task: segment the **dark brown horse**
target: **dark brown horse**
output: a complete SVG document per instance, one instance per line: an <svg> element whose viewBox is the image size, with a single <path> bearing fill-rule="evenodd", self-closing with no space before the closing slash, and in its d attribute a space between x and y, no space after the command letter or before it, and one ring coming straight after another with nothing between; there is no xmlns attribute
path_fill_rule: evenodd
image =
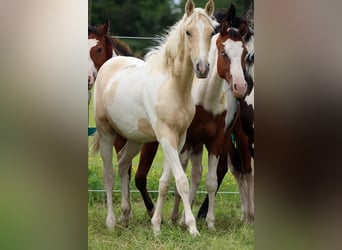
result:
<svg viewBox="0 0 342 250"><path fill-rule="evenodd" d="M243 69L245 66L246 49L244 39L249 29L246 22L237 29L233 28L229 30L229 27L220 25L220 34L213 37L212 46L210 53L210 64L214 65L211 70L208 80L195 80L193 84L192 94L196 105L196 111L195 116L188 130L185 144L181 153L181 159L183 167L186 168L188 159L191 155L192 167L192 178L190 196L191 203L192 202L202 174L202 168L201 164L202 154L202 148L204 144L209 152L208 174L206 178L206 184L207 190L211 196L210 201L209 212L207 216L208 227L213 229L215 217L213 213L214 205L214 196L217 189L217 180L216 171L217 165L220 160L221 152L229 135L226 132L229 125L234 115L230 110L227 114L229 101L222 87L223 78L229 83L230 93L236 98L241 98L245 96L247 89L247 84L244 78ZM141 193L150 217L153 213L154 207L146 189L146 184L147 174L149 170L158 146L157 142L144 145L141 155L138 170L135 177L137 187ZM178 206L179 198L176 192L176 201L171 218L174 222L178 217ZM234 58L233 54L240 55ZM226 25L228 22L222 22Z"/></svg>

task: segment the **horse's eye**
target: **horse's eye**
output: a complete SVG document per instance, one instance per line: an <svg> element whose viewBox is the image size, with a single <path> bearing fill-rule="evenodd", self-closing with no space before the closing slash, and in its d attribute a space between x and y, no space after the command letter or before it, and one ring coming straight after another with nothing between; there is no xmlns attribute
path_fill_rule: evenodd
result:
<svg viewBox="0 0 342 250"><path fill-rule="evenodd" d="M187 36L191 36L191 33L187 30L186 29L186 34Z"/></svg>
<svg viewBox="0 0 342 250"><path fill-rule="evenodd" d="M221 54L222 56L227 57L227 55L223 49L221 52Z"/></svg>
<svg viewBox="0 0 342 250"><path fill-rule="evenodd" d="M102 52L102 47L101 47L97 49L97 52L98 54Z"/></svg>

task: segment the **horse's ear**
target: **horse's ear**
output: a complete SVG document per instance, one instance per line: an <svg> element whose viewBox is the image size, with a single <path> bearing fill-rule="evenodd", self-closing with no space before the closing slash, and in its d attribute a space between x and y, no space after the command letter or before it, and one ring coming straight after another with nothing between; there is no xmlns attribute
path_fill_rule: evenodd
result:
<svg viewBox="0 0 342 250"><path fill-rule="evenodd" d="M235 18L236 14L235 6L232 4L231 4L229 9L228 11L227 20L229 24L233 24L232 23Z"/></svg>
<svg viewBox="0 0 342 250"><path fill-rule="evenodd" d="M239 28L239 32L243 38L247 35L249 28L248 23L245 21L243 21L240 26Z"/></svg>
<svg viewBox="0 0 342 250"><path fill-rule="evenodd" d="M195 7L195 5L193 1L191 0L187 0L185 7L185 11L188 17L189 16L192 14L192 13Z"/></svg>
<svg viewBox="0 0 342 250"><path fill-rule="evenodd" d="M103 35L105 35L109 32L109 28L110 24L109 20L105 20L107 21L102 25L101 24L98 28L99 32Z"/></svg>
<svg viewBox="0 0 342 250"><path fill-rule="evenodd" d="M213 13L214 11L214 4L213 0L209 0L206 5L205 8L205 10L210 17Z"/></svg>
<svg viewBox="0 0 342 250"><path fill-rule="evenodd" d="M229 27L229 25L227 20L222 20L220 25L219 30L220 34L223 36L227 34L227 31Z"/></svg>
<svg viewBox="0 0 342 250"><path fill-rule="evenodd" d="M110 21L107 19L105 22L104 26L105 28L105 33L103 34L105 34L109 33L110 27Z"/></svg>

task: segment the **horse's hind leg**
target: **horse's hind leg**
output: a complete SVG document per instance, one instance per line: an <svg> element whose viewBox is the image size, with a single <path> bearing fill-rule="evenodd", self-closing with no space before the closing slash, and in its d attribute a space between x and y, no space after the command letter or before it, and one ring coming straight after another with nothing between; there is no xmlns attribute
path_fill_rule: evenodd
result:
<svg viewBox="0 0 342 250"><path fill-rule="evenodd" d="M162 219L162 210L169 188L171 180L172 175L171 174L171 170L170 168L164 160L163 171L160 180L159 179L158 197L154 213L151 220L153 232L157 235L160 233L160 227Z"/></svg>
<svg viewBox="0 0 342 250"><path fill-rule="evenodd" d="M159 143L157 142L152 142L148 143L145 143L141 151L139 163L137 171L135 175L135 184L138 189L139 190L144 201L145 206L147 210L148 215L152 218L154 211L154 205L148 193L146 188L147 186L146 182L148 173L151 167L152 163L157 151Z"/></svg>
<svg viewBox="0 0 342 250"><path fill-rule="evenodd" d="M127 226L129 219L131 211L130 198L130 173L129 171L131 167L132 163L132 159L137 155L141 148L142 144L133 142L128 140L124 146L118 154L118 160L119 172L121 187L121 196L122 200L121 205L121 215L119 221L123 226Z"/></svg>
<svg viewBox="0 0 342 250"><path fill-rule="evenodd" d="M99 141L100 139L100 151L102 159L104 164L103 175L104 183L106 191L107 203L107 213L106 224L108 228L114 228L116 221L113 211L112 191L113 187L114 179L114 173L112 160L113 152L112 148L113 146L114 139L115 135L107 135L107 137L100 136Z"/></svg>

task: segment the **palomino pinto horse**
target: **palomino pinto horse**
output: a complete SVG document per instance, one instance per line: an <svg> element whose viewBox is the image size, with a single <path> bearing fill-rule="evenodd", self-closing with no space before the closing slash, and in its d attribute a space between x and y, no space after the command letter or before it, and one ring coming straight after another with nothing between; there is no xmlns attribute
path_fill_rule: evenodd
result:
<svg viewBox="0 0 342 250"><path fill-rule="evenodd" d="M221 151L225 141L225 132L235 114L226 108L231 104L222 88L224 78L232 88L232 92L236 98L240 98L244 96L247 89L247 85L244 77L243 66L244 58L246 53L246 49L242 40L248 30L248 26L245 22L245 26L240 28L237 32L232 31L228 33L231 39L223 41L222 34L218 34L213 37L209 54L209 63L216 66L211 69L207 79L194 79L192 91L192 95L196 105L196 111L195 116L187 132L186 141L181 153L182 168L186 168L188 160L191 156L192 170L190 201L192 202L202 174L202 168L201 164L203 143L209 152L208 174L206 178L206 186L207 190L210 195L210 207L207 217L208 228L214 228L214 196L217 188L216 171L217 165ZM146 190L146 178L158 145L154 142L144 146L140 159L138 170L136 174L136 185L144 198L145 204L149 214L153 214L153 204ZM175 203L171 217L172 221L176 221L178 217L179 197L176 192L175 199ZM217 62L228 61L231 67L224 68L218 73ZM183 216L181 222L185 219Z"/></svg>
<svg viewBox="0 0 342 250"><path fill-rule="evenodd" d="M248 33L245 37L247 52L245 60L245 77L248 83L248 89L245 98L238 100L236 106L239 110L232 126L231 132L234 136L235 140L234 146L231 140L228 140L223 155L228 151L229 165L233 174L237 181L241 199L242 211L242 220L248 223L252 223L254 220L254 41L253 18L253 12L249 10L243 17L235 17L235 9L232 4L229 10L231 19L227 22L233 27L239 27L243 21L247 21L250 24ZM217 173L218 177L218 188L228 170L226 157L222 157L222 162L220 162ZM198 217L205 217L208 210L208 195L198 211Z"/></svg>
<svg viewBox="0 0 342 250"><path fill-rule="evenodd" d="M88 26L88 47L89 51L88 62L88 91L90 91L94 84L98 71L105 61L115 56L121 55L126 56L132 56L132 52L129 47L125 43L118 39L112 37L108 35L109 29L109 21L107 20L104 24L97 26L99 27ZM90 94L88 97L88 103L90 100Z"/></svg>
<svg viewBox="0 0 342 250"><path fill-rule="evenodd" d="M114 57L103 64L98 73L95 84L94 101L94 113L97 130L97 134L94 138L94 152L100 150L102 159L104 163L104 180L107 196L107 205L108 211L106 223L109 228L114 228L116 221L113 211L112 192L114 177L112 158L112 147L117 133L128 140L118 154L118 160L122 200L121 206L122 212L120 221L127 226L131 209L129 197L129 171L132 158L139 153L143 143L158 140L163 150L165 159L159 185L159 193L155 211L151 220L153 231L159 234L162 217L162 209L169 187L172 175L174 176L177 188L182 198L185 212L185 222L192 236L199 234L189 200L189 184L178 155L185 142L186 131L195 113L195 108L191 95L191 85L195 71L197 78L206 78L209 72L208 53L216 22L211 18L214 8L213 0L209 0L204 9L196 8L192 0L187 0L185 7L185 13L182 19L174 25L159 46L146 55L146 61L131 57Z"/></svg>

